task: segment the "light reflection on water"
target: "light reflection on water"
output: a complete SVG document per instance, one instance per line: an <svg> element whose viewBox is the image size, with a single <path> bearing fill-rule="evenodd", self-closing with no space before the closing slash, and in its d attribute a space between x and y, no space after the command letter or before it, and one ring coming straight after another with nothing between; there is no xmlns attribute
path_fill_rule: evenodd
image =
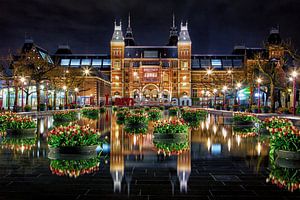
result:
<svg viewBox="0 0 300 200"><path fill-rule="evenodd" d="M176 172L176 176L170 172L169 177L172 188L172 193L174 193L174 180L179 180L179 192L187 192L189 178L192 170L192 165L193 161L203 159L225 158L227 157L244 158L249 167L254 173L259 170L259 166L258 157L264 158L268 156L268 145L267 141L260 141L259 137L253 138L242 138L238 135L235 135L230 124L232 119L219 116L209 115L207 119L200 123L199 127L190 131L189 141L190 149L178 155L174 155L167 157L158 154L152 142L153 138L152 134L153 130L153 123L149 124L149 133L145 135L133 135L125 133L123 129L123 125L116 124L116 115L109 110L104 114L100 114L99 120L92 120L79 116L78 124L83 125L88 125L99 130L103 137L108 136L110 143L105 147L108 152L109 160L109 169L113 182L113 186L112 190L115 192L121 192L123 183L127 184L129 189L134 169L169 169ZM53 127L53 117L50 116L37 119L39 137L31 150L12 151L12 154L8 154L10 150L2 148L1 153L13 160L24 156L33 162L28 166L33 168L35 159L45 159L44 165L48 163L47 154L48 150L47 143L47 131ZM169 119L165 114L164 119Z"/></svg>

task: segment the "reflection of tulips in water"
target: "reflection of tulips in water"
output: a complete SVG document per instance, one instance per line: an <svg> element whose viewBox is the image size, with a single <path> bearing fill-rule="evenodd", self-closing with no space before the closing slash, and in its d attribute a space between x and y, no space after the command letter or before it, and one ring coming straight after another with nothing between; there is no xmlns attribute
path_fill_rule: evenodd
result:
<svg viewBox="0 0 300 200"><path fill-rule="evenodd" d="M286 189L292 192L300 189L300 173L299 169L284 168L280 167L275 164L272 167L271 171L268 178L267 177L266 182L271 182L271 183L276 185L281 189Z"/></svg>
<svg viewBox="0 0 300 200"><path fill-rule="evenodd" d="M1 145L2 149L7 149L14 150L20 152L22 152L26 150L30 150L34 147L36 142L36 138L4 138L2 141Z"/></svg>
<svg viewBox="0 0 300 200"><path fill-rule="evenodd" d="M153 142L155 147L156 147L158 155L159 154L163 153L162 154L170 156L173 155L178 155L184 152L185 151L189 150L189 143L187 139L183 140L178 140L174 139L164 140L154 139Z"/></svg>
<svg viewBox="0 0 300 200"><path fill-rule="evenodd" d="M235 134L240 136L242 138L254 137L257 136L258 130L258 128L254 127L246 127L238 126L234 126L233 129Z"/></svg>
<svg viewBox="0 0 300 200"><path fill-rule="evenodd" d="M98 171L99 169L100 162L98 156L94 158L85 160L51 160L50 165L50 169L53 175L54 174L60 176L67 176L76 178L81 175L88 174Z"/></svg>
<svg viewBox="0 0 300 200"><path fill-rule="evenodd" d="M290 168L282 167L278 166L278 161L280 161L278 157L276 161L274 156L275 152L273 147L272 149L271 147L269 155L271 168L271 171L268 178L266 180L267 184L269 182L273 184L278 186L281 189L286 189L291 192L295 191L300 189L300 169L298 168ZM284 159L286 163L287 162L291 162L293 160L288 160Z"/></svg>
<svg viewBox="0 0 300 200"><path fill-rule="evenodd" d="M81 112L82 116L89 119L93 119L94 120L99 118L99 112L101 112L97 109L93 108L84 108L86 109L82 109Z"/></svg>

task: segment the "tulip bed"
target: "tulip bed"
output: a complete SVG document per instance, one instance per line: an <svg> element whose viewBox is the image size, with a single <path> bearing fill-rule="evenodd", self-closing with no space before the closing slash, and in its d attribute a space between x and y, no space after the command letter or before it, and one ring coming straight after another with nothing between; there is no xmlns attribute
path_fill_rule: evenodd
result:
<svg viewBox="0 0 300 200"><path fill-rule="evenodd" d="M18 151L30 150L34 147L36 142L36 138L4 138L1 144L2 148L7 149Z"/></svg>
<svg viewBox="0 0 300 200"><path fill-rule="evenodd" d="M126 115L125 120L125 126L124 130L128 133L139 134L146 134L146 133L148 129L148 120L147 115L143 114L135 113L130 113Z"/></svg>
<svg viewBox="0 0 300 200"><path fill-rule="evenodd" d="M154 124L154 136L153 143L157 150L158 154L162 153L165 155L179 154L189 149L188 134L188 125L181 120L177 120L169 121L165 120L165 121L158 122Z"/></svg>
<svg viewBox="0 0 300 200"><path fill-rule="evenodd" d="M84 108L86 109L82 109L81 112L82 116L90 119L97 119L99 116L99 111L98 109L90 108Z"/></svg>
<svg viewBox="0 0 300 200"><path fill-rule="evenodd" d="M157 108L152 108L147 112L149 120L154 121L156 121L162 118L161 110L160 110Z"/></svg>
<svg viewBox="0 0 300 200"><path fill-rule="evenodd" d="M266 181L267 183L271 183L275 185L281 189L286 189L291 192L295 191L300 189L300 173L299 169L295 168L286 168L278 166L275 162L275 158L274 154L275 150L272 146L269 154L271 169L270 173Z"/></svg>
<svg viewBox="0 0 300 200"><path fill-rule="evenodd" d="M53 117L54 121L59 122L69 122L77 120L77 112L75 111L61 111L63 112L59 111L61 112L55 112L53 115Z"/></svg>
<svg viewBox="0 0 300 200"><path fill-rule="evenodd" d="M198 126L199 126L201 120L204 120L205 118L208 114L208 112L203 110L187 109L183 109L182 112L181 116L188 125L194 128Z"/></svg>
<svg viewBox="0 0 300 200"><path fill-rule="evenodd" d="M102 144L99 137L99 133L95 130L89 127L90 126L85 126L73 125L75 126L58 127L50 131L48 137L48 145L55 148L56 147L75 147L97 145Z"/></svg>
<svg viewBox="0 0 300 200"><path fill-rule="evenodd" d="M271 117L273 118L268 118L264 120L264 123L267 129L270 133L271 134L270 141L270 145L273 149L278 150L283 150L296 152L300 152L300 132L293 124L290 120L286 119L282 119L275 117Z"/></svg>

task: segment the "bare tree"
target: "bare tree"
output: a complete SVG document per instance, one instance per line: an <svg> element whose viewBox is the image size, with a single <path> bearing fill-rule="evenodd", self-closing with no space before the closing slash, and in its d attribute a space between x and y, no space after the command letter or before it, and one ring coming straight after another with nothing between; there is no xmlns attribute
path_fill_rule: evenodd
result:
<svg viewBox="0 0 300 200"><path fill-rule="evenodd" d="M269 93L271 102L271 112L275 112L275 104L276 98L280 100L280 95L275 95L275 90L276 88L280 91L286 88L287 78L287 69L289 58L295 59L299 58L295 51L292 47L290 42L283 42L279 45L272 46L272 52L280 52L274 55L270 55L267 59L262 52L255 55L254 62L253 64L255 69L259 72L263 78L264 82L264 85L267 85L269 89ZM253 71L255 74L255 70Z"/></svg>
<svg viewBox="0 0 300 200"><path fill-rule="evenodd" d="M56 68L56 67L57 66L50 62L48 58L42 58L34 49L27 52L23 52L19 58L15 61L14 61L12 65L14 72L14 76L26 76L31 77L31 79L35 82L37 98L37 110L40 110L40 102L41 98L40 91L40 85L42 81L47 79L47 74L51 71Z"/></svg>

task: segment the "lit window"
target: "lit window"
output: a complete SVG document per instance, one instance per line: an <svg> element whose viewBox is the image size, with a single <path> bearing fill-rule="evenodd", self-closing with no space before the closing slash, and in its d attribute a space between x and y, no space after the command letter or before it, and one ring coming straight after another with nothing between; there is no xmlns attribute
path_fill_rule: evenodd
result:
<svg viewBox="0 0 300 200"><path fill-rule="evenodd" d="M208 59L201 59L201 67L204 68L209 68L210 66L210 60Z"/></svg>
<svg viewBox="0 0 300 200"><path fill-rule="evenodd" d="M243 64L241 59L234 59L233 62L233 64L235 68L239 68L242 67Z"/></svg>
<svg viewBox="0 0 300 200"><path fill-rule="evenodd" d="M94 66L101 66L102 64L102 60L100 59L93 59L92 64Z"/></svg>
<svg viewBox="0 0 300 200"><path fill-rule="evenodd" d="M220 59L212 59L211 61L211 65L214 66L221 66L222 64Z"/></svg>
<svg viewBox="0 0 300 200"><path fill-rule="evenodd" d="M115 61L113 64L114 70L120 70L121 66L120 61Z"/></svg>
<svg viewBox="0 0 300 200"><path fill-rule="evenodd" d="M79 66L80 64L80 59L72 59L71 62L71 64L69 65L74 66Z"/></svg>
<svg viewBox="0 0 300 200"><path fill-rule="evenodd" d="M115 78L117 80L119 80L119 76L116 75Z"/></svg>
<svg viewBox="0 0 300 200"><path fill-rule="evenodd" d="M103 59L103 66L110 66L111 64L111 60L109 59Z"/></svg>
<svg viewBox="0 0 300 200"><path fill-rule="evenodd" d="M82 65L91 65L91 59L82 59L81 64Z"/></svg>
<svg viewBox="0 0 300 200"><path fill-rule="evenodd" d="M64 66L68 66L70 62L70 59L61 59L60 65Z"/></svg>
<svg viewBox="0 0 300 200"><path fill-rule="evenodd" d="M223 64L223 67L226 68L232 68L232 60L230 59L224 59L222 60Z"/></svg>
<svg viewBox="0 0 300 200"><path fill-rule="evenodd" d="M200 66L199 59L192 59L192 68L200 68Z"/></svg>

